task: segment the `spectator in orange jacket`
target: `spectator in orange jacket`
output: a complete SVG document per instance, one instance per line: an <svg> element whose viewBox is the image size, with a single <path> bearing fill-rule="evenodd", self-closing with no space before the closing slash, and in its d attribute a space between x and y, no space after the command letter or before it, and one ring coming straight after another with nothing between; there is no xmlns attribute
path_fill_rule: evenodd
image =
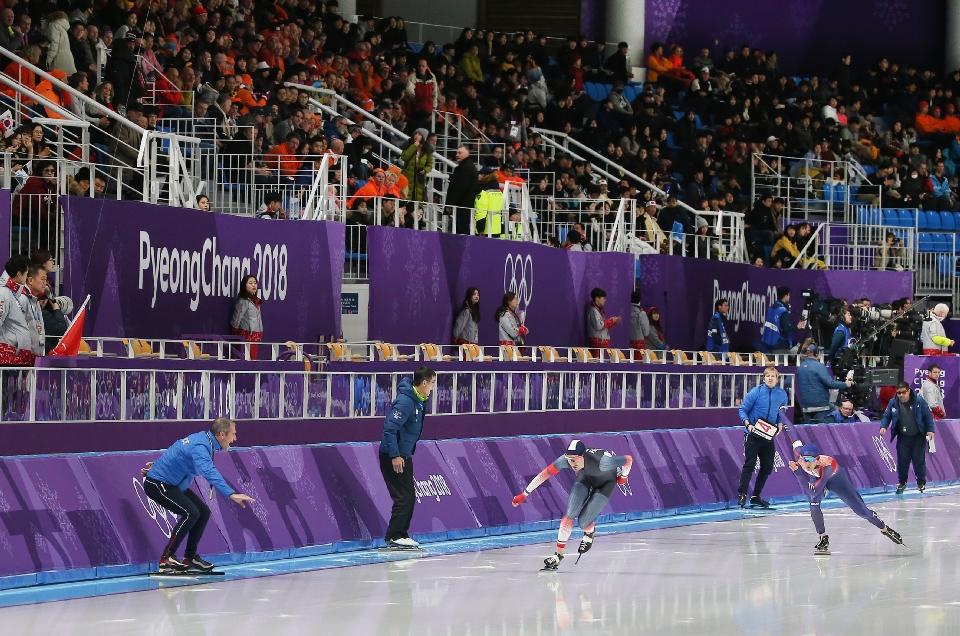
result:
<svg viewBox="0 0 960 636"><path fill-rule="evenodd" d="M915 128L919 135L926 135L942 133L946 132L943 120L929 113L929 103L926 101L920 101L920 109L915 118ZM936 109L938 113L940 109Z"/></svg>
<svg viewBox="0 0 960 636"><path fill-rule="evenodd" d="M272 170L278 170L280 175L285 177L292 178L296 177L298 171L302 165L302 161L297 151L301 143L301 137L295 132L290 132L286 137L285 142L271 148L265 156L264 160L268 168Z"/></svg>
<svg viewBox="0 0 960 636"><path fill-rule="evenodd" d="M348 201L348 207L354 209L358 200L368 201L375 197L381 197L386 195L387 189L385 183L385 172L380 168L375 168L371 179L362 187Z"/></svg>
<svg viewBox="0 0 960 636"><path fill-rule="evenodd" d="M498 181L502 187L507 183L513 183L521 186L526 181L521 177L515 176L513 167L505 164L502 168L496 171Z"/></svg>
<svg viewBox="0 0 960 636"><path fill-rule="evenodd" d="M34 72L28 69L16 61L12 61L4 68L3 73L28 89L36 91L36 77ZM41 55L41 50L39 46L35 45L28 45L21 50L19 54L21 58L34 65L38 65ZM0 93L15 99L17 94L12 88L1 86ZM22 100L24 105L35 105L34 101L26 99Z"/></svg>
<svg viewBox="0 0 960 636"><path fill-rule="evenodd" d="M673 69L673 65L671 61L663 55L663 45L659 43L654 43L651 47L651 53L647 60L648 72L647 79L652 83L657 83L661 74L666 74Z"/></svg>

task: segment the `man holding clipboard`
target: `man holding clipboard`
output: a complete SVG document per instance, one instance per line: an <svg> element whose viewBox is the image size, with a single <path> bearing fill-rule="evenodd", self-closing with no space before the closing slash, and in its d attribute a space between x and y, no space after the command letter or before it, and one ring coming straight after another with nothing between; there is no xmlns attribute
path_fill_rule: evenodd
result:
<svg viewBox="0 0 960 636"><path fill-rule="evenodd" d="M763 375L763 383L748 392L739 408L739 416L746 429L744 444L745 461L742 469L738 493L738 505L745 508L750 481L759 457L760 467L750 501L751 507L756 506L767 508L770 504L761 497L762 489L774 466L775 450L773 438L783 430L782 409L789 404L788 394L779 386L779 371L773 366L765 368Z"/></svg>

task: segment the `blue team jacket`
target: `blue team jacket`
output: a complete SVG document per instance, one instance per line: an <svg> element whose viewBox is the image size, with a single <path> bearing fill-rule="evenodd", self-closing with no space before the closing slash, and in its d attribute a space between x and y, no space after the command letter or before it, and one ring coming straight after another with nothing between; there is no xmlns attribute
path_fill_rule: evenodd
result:
<svg viewBox="0 0 960 636"><path fill-rule="evenodd" d="M398 385L398 394L392 403L384 422L383 433L379 449L379 453L387 453L392 458L401 457L411 457L415 453L416 445L421 435L424 417L424 405L415 392L410 378L403 378Z"/></svg>
<svg viewBox="0 0 960 636"><path fill-rule="evenodd" d="M214 465L213 458L214 452L223 450L211 431L202 431L176 441L153 465L147 474L148 478L177 487L182 491L186 491L197 474L203 477L226 498L237 492L228 485Z"/></svg>
<svg viewBox="0 0 960 636"><path fill-rule="evenodd" d="M898 397L891 399L881 419L880 428L889 428L892 442L898 434L897 426L901 408L912 408L921 435L934 431L934 422L930 408L922 397L913 393L911 401L906 404L901 403Z"/></svg>
<svg viewBox="0 0 960 636"><path fill-rule="evenodd" d="M782 415L781 406L788 406L789 400L786 391L778 386L770 389L764 383L747 392L739 408L740 421L749 420L752 425L758 419L762 419L771 424L775 425L782 422Z"/></svg>

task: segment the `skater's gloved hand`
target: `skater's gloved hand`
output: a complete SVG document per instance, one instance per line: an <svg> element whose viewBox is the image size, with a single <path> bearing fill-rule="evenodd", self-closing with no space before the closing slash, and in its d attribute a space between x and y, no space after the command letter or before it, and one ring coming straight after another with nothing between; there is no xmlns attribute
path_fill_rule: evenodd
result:
<svg viewBox="0 0 960 636"><path fill-rule="evenodd" d="M144 468L141 469L141 475L145 477L153 465L153 462L147 462Z"/></svg>
<svg viewBox="0 0 960 636"><path fill-rule="evenodd" d="M516 507L521 504L525 502L527 495L526 493L520 493L513 498L512 503L513 507Z"/></svg>
<svg viewBox="0 0 960 636"><path fill-rule="evenodd" d="M628 482L628 477L626 476L621 475L617 477L617 484L622 486L627 484Z"/></svg>

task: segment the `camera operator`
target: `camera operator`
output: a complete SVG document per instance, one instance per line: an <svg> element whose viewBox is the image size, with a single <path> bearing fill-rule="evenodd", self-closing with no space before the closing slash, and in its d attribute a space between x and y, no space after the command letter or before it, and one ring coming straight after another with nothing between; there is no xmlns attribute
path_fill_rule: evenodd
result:
<svg viewBox="0 0 960 636"><path fill-rule="evenodd" d="M769 353L793 353L795 349L793 342L793 333L804 328L807 322L802 320L795 327L790 319L790 287L780 286L777 290L778 301L773 304L767 311L760 340L767 346Z"/></svg>
<svg viewBox="0 0 960 636"><path fill-rule="evenodd" d="M940 303L935 306L930 315L923 323L921 331L921 344L924 355L933 356L940 356L947 355L947 350L949 346L953 346L955 342L945 336L945 332L941 323L949 315L949 309L946 304Z"/></svg>
<svg viewBox="0 0 960 636"><path fill-rule="evenodd" d="M852 337L850 326L853 322L853 318L851 312L845 308L841 314L841 319L834 331L828 353L828 358L832 363L839 356L841 351L849 347Z"/></svg>
<svg viewBox="0 0 960 636"><path fill-rule="evenodd" d="M803 352L805 357L797 370L797 389L805 421L812 422L823 422L831 415L830 391L851 387L854 383L850 380L844 381L834 380L823 363L819 361L816 357L821 348L816 345L810 337L803 342Z"/></svg>

